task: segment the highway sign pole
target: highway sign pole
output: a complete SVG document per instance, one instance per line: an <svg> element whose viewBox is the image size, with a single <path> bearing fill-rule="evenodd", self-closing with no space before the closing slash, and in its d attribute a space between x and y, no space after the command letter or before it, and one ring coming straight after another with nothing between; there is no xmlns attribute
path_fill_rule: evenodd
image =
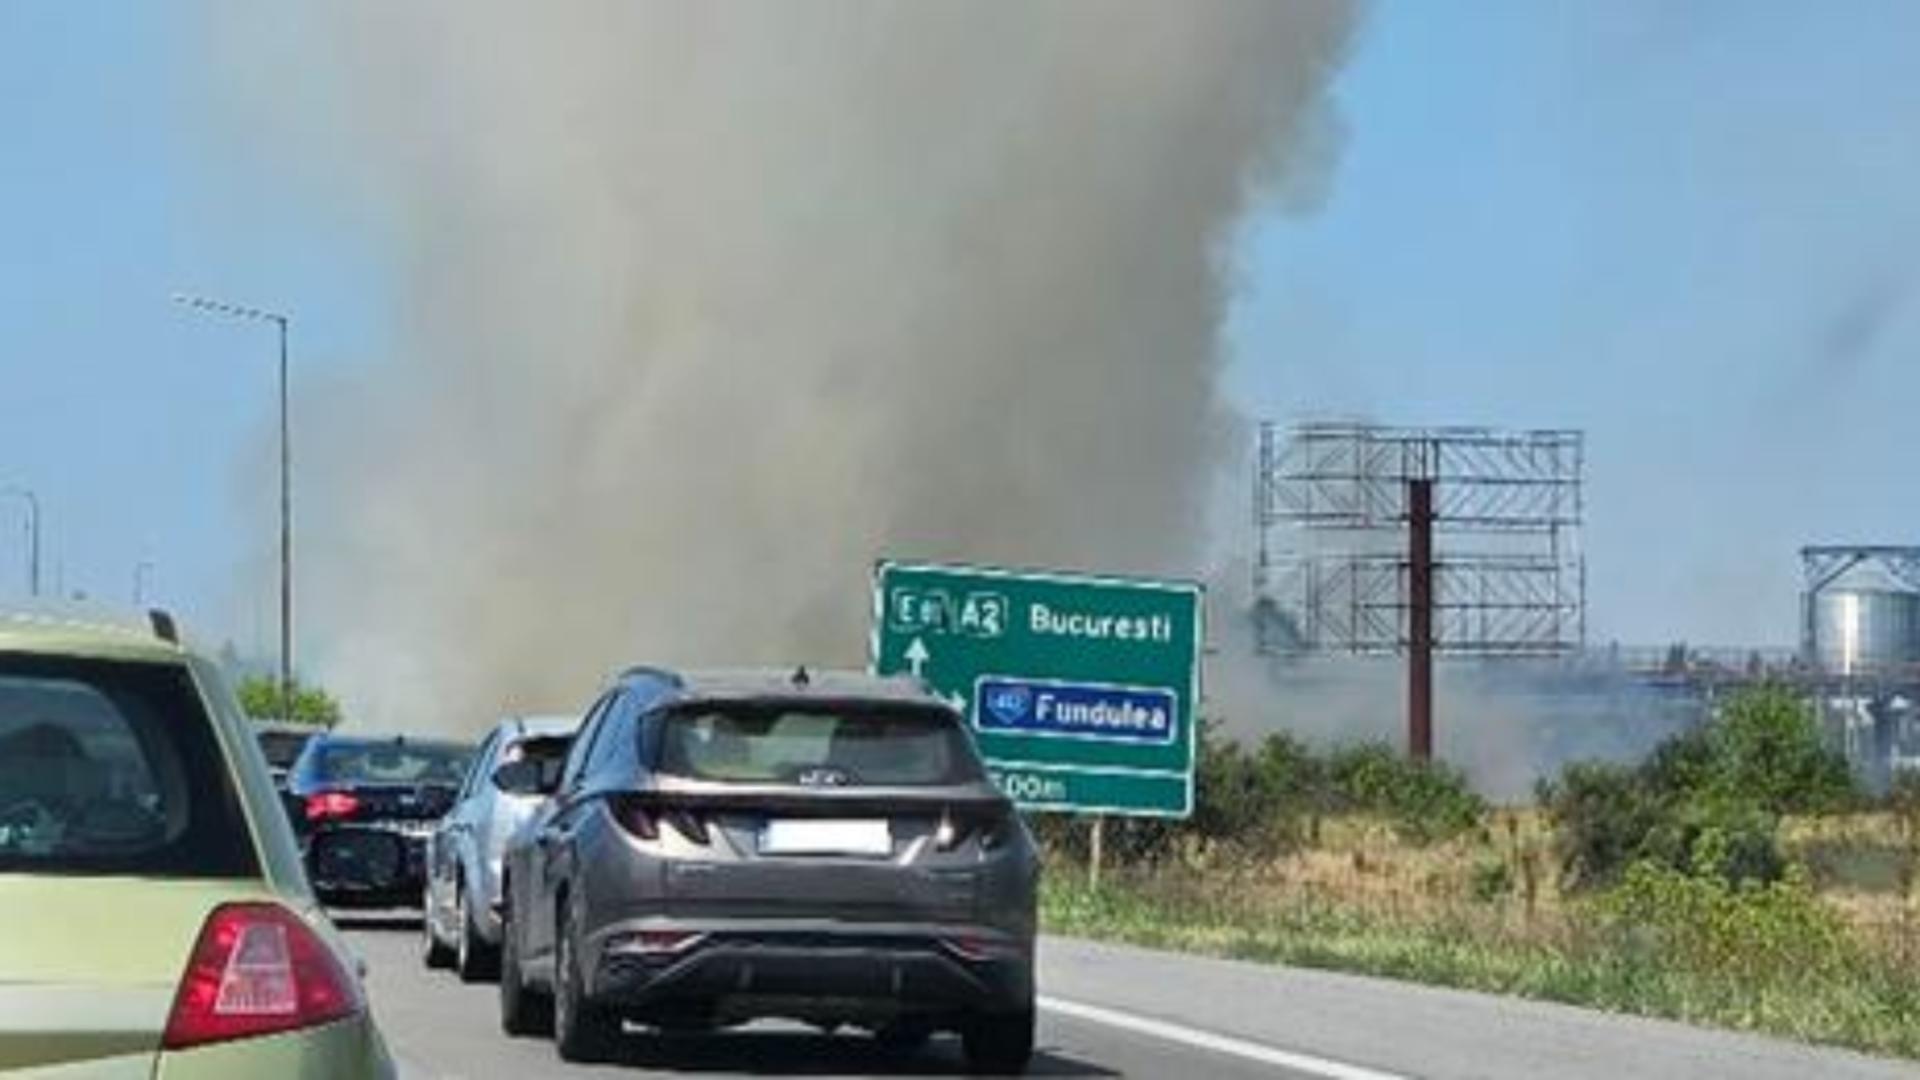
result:
<svg viewBox="0 0 1920 1080"><path fill-rule="evenodd" d="M875 570L871 664L876 674L914 676L964 715L996 783L1024 810L1184 818L1192 812L1202 633L1202 590L1197 584L1081 574L882 561Z"/></svg>
<svg viewBox="0 0 1920 1080"><path fill-rule="evenodd" d="M1103 859L1105 815L1094 815L1091 825L1089 863L1089 885L1091 890L1097 892L1100 888Z"/></svg>

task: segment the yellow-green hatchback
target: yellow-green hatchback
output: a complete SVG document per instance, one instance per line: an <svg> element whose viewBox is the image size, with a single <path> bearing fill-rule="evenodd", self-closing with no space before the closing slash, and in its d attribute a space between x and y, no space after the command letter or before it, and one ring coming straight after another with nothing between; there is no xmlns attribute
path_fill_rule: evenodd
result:
<svg viewBox="0 0 1920 1080"><path fill-rule="evenodd" d="M266 764L235 700L216 667L176 644L170 620L157 616L150 628L87 624L46 616L0 615L0 1070L47 1078L388 1077L394 1066L369 1013L356 961L313 899Z"/></svg>

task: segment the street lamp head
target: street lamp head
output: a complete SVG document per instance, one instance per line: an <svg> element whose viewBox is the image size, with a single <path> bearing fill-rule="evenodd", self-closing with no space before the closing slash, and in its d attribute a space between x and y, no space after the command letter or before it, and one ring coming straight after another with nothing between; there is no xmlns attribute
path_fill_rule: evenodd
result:
<svg viewBox="0 0 1920 1080"><path fill-rule="evenodd" d="M173 302L196 309L237 318L274 322L284 326L289 322L288 317L281 313L184 293L175 293L170 296Z"/></svg>

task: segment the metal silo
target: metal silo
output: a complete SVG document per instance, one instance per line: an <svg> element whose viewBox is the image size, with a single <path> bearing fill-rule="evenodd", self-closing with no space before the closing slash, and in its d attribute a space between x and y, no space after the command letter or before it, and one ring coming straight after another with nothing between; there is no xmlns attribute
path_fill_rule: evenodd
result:
<svg viewBox="0 0 1920 1080"><path fill-rule="evenodd" d="M1920 667L1920 547L1809 547L1802 551L1806 585L1802 598L1802 645L1806 660L1827 673L1844 676L1884 676Z"/></svg>

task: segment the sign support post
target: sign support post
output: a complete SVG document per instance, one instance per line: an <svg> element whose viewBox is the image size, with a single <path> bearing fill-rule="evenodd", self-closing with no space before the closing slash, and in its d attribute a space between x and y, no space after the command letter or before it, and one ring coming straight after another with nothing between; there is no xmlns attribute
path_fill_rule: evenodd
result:
<svg viewBox="0 0 1920 1080"><path fill-rule="evenodd" d="M1089 869L1089 888L1096 892L1100 889L1103 858L1105 815L1094 815L1091 825Z"/></svg>

